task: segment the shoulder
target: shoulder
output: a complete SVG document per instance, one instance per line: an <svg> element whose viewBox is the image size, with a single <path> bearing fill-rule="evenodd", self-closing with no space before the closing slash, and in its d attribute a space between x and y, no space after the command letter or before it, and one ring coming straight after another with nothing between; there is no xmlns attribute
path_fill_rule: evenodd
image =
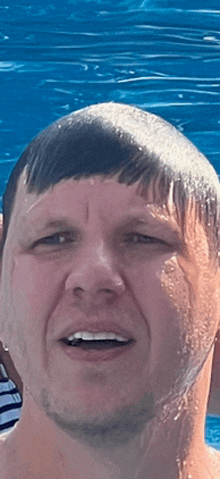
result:
<svg viewBox="0 0 220 479"><path fill-rule="evenodd" d="M212 447L208 447L211 461L213 468L213 472L214 474L213 479L219 479L220 475L220 450L216 450L216 449Z"/></svg>
<svg viewBox="0 0 220 479"><path fill-rule="evenodd" d="M9 433L2 433L0 436L0 463L1 479L8 479L6 460L7 455L6 452L7 450L6 441L8 434Z"/></svg>

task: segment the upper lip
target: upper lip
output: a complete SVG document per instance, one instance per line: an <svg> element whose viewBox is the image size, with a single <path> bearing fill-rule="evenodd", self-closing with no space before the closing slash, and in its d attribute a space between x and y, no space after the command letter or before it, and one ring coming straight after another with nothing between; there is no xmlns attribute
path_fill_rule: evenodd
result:
<svg viewBox="0 0 220 479"><path fill-rule="evenodd" d="M86 322L82 321L82 322L74 324L70 324L65 328L64 328L59 336L58 340L60 340L80 331L87 331L95 333L102 332L110 332L123 337L128 340L131 339L135 339L133 334L128 330L126 328L122 327L117 324L113 322Z"/></svg>

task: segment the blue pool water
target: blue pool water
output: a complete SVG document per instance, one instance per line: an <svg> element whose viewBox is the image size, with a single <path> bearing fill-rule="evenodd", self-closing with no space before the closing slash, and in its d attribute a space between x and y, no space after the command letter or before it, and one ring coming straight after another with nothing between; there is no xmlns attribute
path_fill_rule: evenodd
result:
<svg viewBox="0 0 220 479"><path fill-rule="evenodd" d="M207 416L206 422L206 426L205 437L207 443L211 446L219 450L220 450L220 416L213 416L209 415L211 416Z"/></svg>
<svg viewBox="0 0 220 479"><path fill-rule="evenodd" d="M134 104L164 117L182 131L206 154L219 173L220 171L220 0L178 0L77 0L1 0L0 11L0 197L3 191L6 179L16 159L30 139L42 128L60 116L92 103L112 100ZM220 449L220 417L207 417L206 439L208 443Z"/></svg>

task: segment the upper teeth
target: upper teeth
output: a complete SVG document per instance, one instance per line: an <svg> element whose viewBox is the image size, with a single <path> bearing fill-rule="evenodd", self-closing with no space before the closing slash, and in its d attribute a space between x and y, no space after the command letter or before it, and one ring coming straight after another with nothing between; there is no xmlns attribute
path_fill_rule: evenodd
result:
<svg viewBox="0 0 220 479"><path fill-rule="evenodd" d="M128 341L127 339L121 336L117 335L113 333L105 332L96 333L80 331L81 332L77 332L67 337L68 341L73 341L74 339L93 340L116 340L121 342L125 342Z"/></svg>

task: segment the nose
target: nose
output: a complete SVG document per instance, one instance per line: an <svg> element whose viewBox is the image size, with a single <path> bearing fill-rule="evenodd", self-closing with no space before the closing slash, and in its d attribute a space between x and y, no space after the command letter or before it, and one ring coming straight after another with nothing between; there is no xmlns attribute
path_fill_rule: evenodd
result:
<svg viewBox="0 0 220 479"><path fill-rule="evenodd" d="M125 282L122 275L119 271L116 263L109 252L106 252L102 241L100 246L86 252L81 252L81 257L78 258L77 263L73 265L66 280L65 289L71 291L77 303L92 305L110 304L120 297L121 297L125 290Z"/></svg>

